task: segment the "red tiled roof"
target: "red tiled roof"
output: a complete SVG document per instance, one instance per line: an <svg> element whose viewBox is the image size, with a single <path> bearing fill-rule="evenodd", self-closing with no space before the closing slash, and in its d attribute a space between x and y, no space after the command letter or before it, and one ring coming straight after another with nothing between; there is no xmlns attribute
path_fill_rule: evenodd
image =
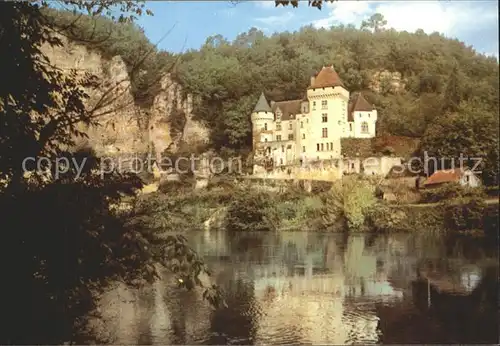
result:
<svg viewBox="0 0 500 346"><path fill-rule="evenodd" d="M354 117L353 113L357 111L358 112L369 112L375 109L373 105L372 105L366 100L362 94L363 93L357 93L356 95L355 93L349 103L348 114L348 121L354 121Z"/></svg>
<svg viewBox="0 0 500 346"><path fill-rule="evenodd" d="M425 181L424 185L432 185L436 184L454 182L458 182L462 174L462 170L459 168L455 169L445 170L439 170L435 172Z"/></svg>
<svg viewBox="0 0 500 346"><path fill-rule="evenodd" d="M332 65L327 67L323 67L322 69L314 79L309 88L310 89L330 87L340 86L344 87L343 83L339 76Z"/></svg>

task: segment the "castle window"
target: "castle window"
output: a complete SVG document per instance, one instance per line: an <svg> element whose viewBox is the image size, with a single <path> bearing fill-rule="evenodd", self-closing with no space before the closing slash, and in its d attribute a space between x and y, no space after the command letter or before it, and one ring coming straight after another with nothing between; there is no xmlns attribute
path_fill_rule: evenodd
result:
<svg viewBox="0 0 500 346"><path fill-rule="evenodd" d="M317 147L317 151L321 150L320 149L320 145L318 142Z"/></svg>
<svg viewBox="0 0 500 346"><path fill-rule="evenodd" d="M328 121L328 118L327 113L323 113L322 116L322 122L324 123Z"/></svg>
<svg viewBox="0 0 500 346"><path fill-rule="evenodd" d="M283 160L284 159L280 158L280 165L283 165Z"/></svg>
<svg viewBox="0 0 500 346"><path fill-rule="evenodd" d="M267 131L268 129L267 123L264 123L264 130Z"/></svg>
<svg viewBox="0 0 500 346"><path fill-rule="evenodd" d="M330 142L330 150L333 151L333 144L334 143Z"/></svg>
<svg viewBox="0 0 500 346"><path fill-rule="evenodd" d="M282 146L282 152L286 151L285 150L285 146L283 144Z"/></svg>
<svg viewBox="0 0 500 346"><path fill-rule="evenodd" d="M302 134L302 139L305 139L305 134Z"/></svg>
<svg viewBox="0 0 500 346"><path fill-rule="evenodd" d="M266 142L269 140L266 138L263 140Z"/></svg>
<svg viewBox="0 0 500 346"><path fill-rule="evenodd" d="M276 141L281 141L281 135L277 135L276 137Z"/></svg>
<svg viewBox="0 0 500 346"><path fill-rule="evenodd" d="M328 105L327 100L322 100L322 105L321 109L325 110L328 109Z"/></svg>
<svg viewBox="0 0 500 346"><path fill-rule="evenodd" d="M352 131L352 123L350 123L349 126L349 131L353 132Z"/></svg>
<svg viewBox="0 0 500 346"><path fill-rule="evenodd" d="M339 125L341 125L341 121L339 119L338 124Z"/></svg>
<svg viewBox="0 0 500 346"><path fill-rule="evenodd" d="M312 108L313 111L316 110L316 101L313 101L313 110Z"/></svg>
<svg viewBox="0 0 500 346"><path fill-rule="evenodd" d="M282 130L281 125L282 124L276 124L276 131L281 131Z"/></svg>
<svg viewBox="0 0 500 346"><path fill-rule="evenodd" d="M292 130L292 124L290 121L289 126L289 130Z"/></svg>
<svg viewBox="0 0 500 346"><path fill-rule="evenodd" d="M307 151L306 150L305 146L303 146L302 149L303 152Z"/></svg>
<svg viewBox="0 0 500 346"><path fill-rule="evenodd" d="M288 140L293 140L294 138L293 134L289 134L288 136Z"/></svg>
<svg viewBox="0 0 500 346"><path fill-rule="evenodd" d="M300 122L301 125L301 128L303 128L303 122L301 120L301 124Z"/></svg>
<svg viewBox="0 0 500 346"><path fill-rule="evenodd" d="M369 132L368 124L367 122L363 122L361 125L361 132L366 134L367 133Z"/></svg>
<svg viewBox="0 0 500 346"><path fill-rule="evenodd" d="M322 138L326 138L328 137L328 133L327 128L323 128L322 131Z"/></svg>
<svg viewBox="0 0 500 346"><path fill-rule="evenodd" d="M324 145L325 144L321 143L321 151L324 151Z"/></svg>
<svg viewBox="0 0 500 346"><path fill-rule="evenodd" d="M368 115L368 118L370 118L370 112Z"/></svg>

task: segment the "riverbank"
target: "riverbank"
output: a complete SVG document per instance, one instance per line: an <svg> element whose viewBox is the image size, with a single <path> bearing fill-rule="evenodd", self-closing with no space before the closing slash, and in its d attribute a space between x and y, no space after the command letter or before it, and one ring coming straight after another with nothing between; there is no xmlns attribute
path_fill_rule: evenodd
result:
<svg viewBox="0 0 500 346"><path fill-rule="evenodd" d="M298 186L289 186L277 188L273 186L265 187L248 182L239 182L226 179L217 181L202 189L190 189L175 183L168 187L163 186L157 191L139 196L135 206L144 221L148 222L150 227L184 233L195 230L226 229L230 231L253 230L283 232L290 231L343 232L347 229L352 232L368 231L385 232L421 232L466 231L468 226L475 232L491 223L498 224L498 199L489 198L480 204L476 199L470 213L470 198L452 198L432 203L392 203L376 197L376 190L364 180L353 180L351 185L345 183L337 188L331 185L318 187L312 192L305 191Z"/></svg>

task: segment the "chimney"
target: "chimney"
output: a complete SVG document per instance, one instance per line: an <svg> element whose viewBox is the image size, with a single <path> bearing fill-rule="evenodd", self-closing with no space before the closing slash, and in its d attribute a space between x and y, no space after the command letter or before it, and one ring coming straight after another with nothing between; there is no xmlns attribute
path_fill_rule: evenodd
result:
<svg viewBox="0 0 500 346"><path fill-rule="evenodd" d="M273 107L273 106L275 103L276 102L271 100L270 102L270 106Z"/></svg>

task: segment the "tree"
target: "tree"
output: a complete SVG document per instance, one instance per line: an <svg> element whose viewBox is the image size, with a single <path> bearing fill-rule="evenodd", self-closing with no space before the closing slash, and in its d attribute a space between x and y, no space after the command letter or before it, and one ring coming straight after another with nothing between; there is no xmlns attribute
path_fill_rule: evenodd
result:
<svg viewBox="0 0 500 346"><path fill-rule="evenodd" d="M457 113L448 113L436 119L428 128L422 138L419 151L423 156L424 150L429 157L437 158L439 163L444 159L445 165L442 169L450 168L453 162L455 168L459 168L460 155L467 159L464 163L471 169L479 159L480 163L476 170L481 172L484 184L491 185L498 185L498 152L499 138L498 134L499 122L498 115L488 110L483 103L477 100L470 101L461 103Z"/></svg>
<svg viewBox="0 0 500 346"><path fill-rule="evenodd" d="M452 70L449 76L448 81L444 95L443 103L443 107L442 112L457 112L459 108L460 103L462 99L462 91L460 87L459 74L459 70L457 65L455 65Z"/></svg>
<svg viewBox="0 0 500 346"><path fill-rule="evenodd" d="M275 0L276 6L276 7L280 5L284 6L288 6L291 5L295 8L297 8L300 1L296 0L277 0L276 2ZM318 8L320 11L324 3L328 2L332 2L332 3L337 0L309 0L309 6Z"/></svg>
<svg viewBox="0 0 500 346"><path fill-rule="evenodd" d="M42 12L42 5L29 2L0 3L0 54L5 58L0 65L0 72L4 77L0 83L0 170L0 215L2 235L0 265L5 281L0 294L2 310L10 318L3 324L0 339L1 344L61 343L73 340L85 323L85 316L94 309L96 297L113 281L122 281L131 285L154 280L157 274L156 265L160 263L180 275L189 287L198 281L194 278L205 268L202 262L181 237L162 238L155 231L130 224L130 217L139 215L114 210L123 196L133 196L142 184L136 175L113 171L101 174L100 160L90 151L74 151L75 138L85 136L78 126L98 123L99 116L118 109L113 107L116 97L115 91L122 92L119 86L112 86L92 104L88 105L89 93L101 85L95 76L74 71L66 73L53 66L41 50L41 44L61 45L59 35L66 33ZM82 2L65 0L64 5L95 15L117 13L121 8L122 12L115 20L125 22L142 13L143 4L127 1ZM35 170L27 180L23 165L25 158L44 159L42 170ZM63 158L76 164L55 175L55 164ZM176 266L179 261L184 269L180 272ZM216 299L219 295L210 295L210 299Z"/></svg>
<svg viewBox="0 0 500 346"><path fill-rule="evenodd" d="M363 20L361 26L361 30L367 29L371 29L375 32L380 32L387 23L387 20L384 19L383 15L379 13L375 13L366 21Z"/></svg>

